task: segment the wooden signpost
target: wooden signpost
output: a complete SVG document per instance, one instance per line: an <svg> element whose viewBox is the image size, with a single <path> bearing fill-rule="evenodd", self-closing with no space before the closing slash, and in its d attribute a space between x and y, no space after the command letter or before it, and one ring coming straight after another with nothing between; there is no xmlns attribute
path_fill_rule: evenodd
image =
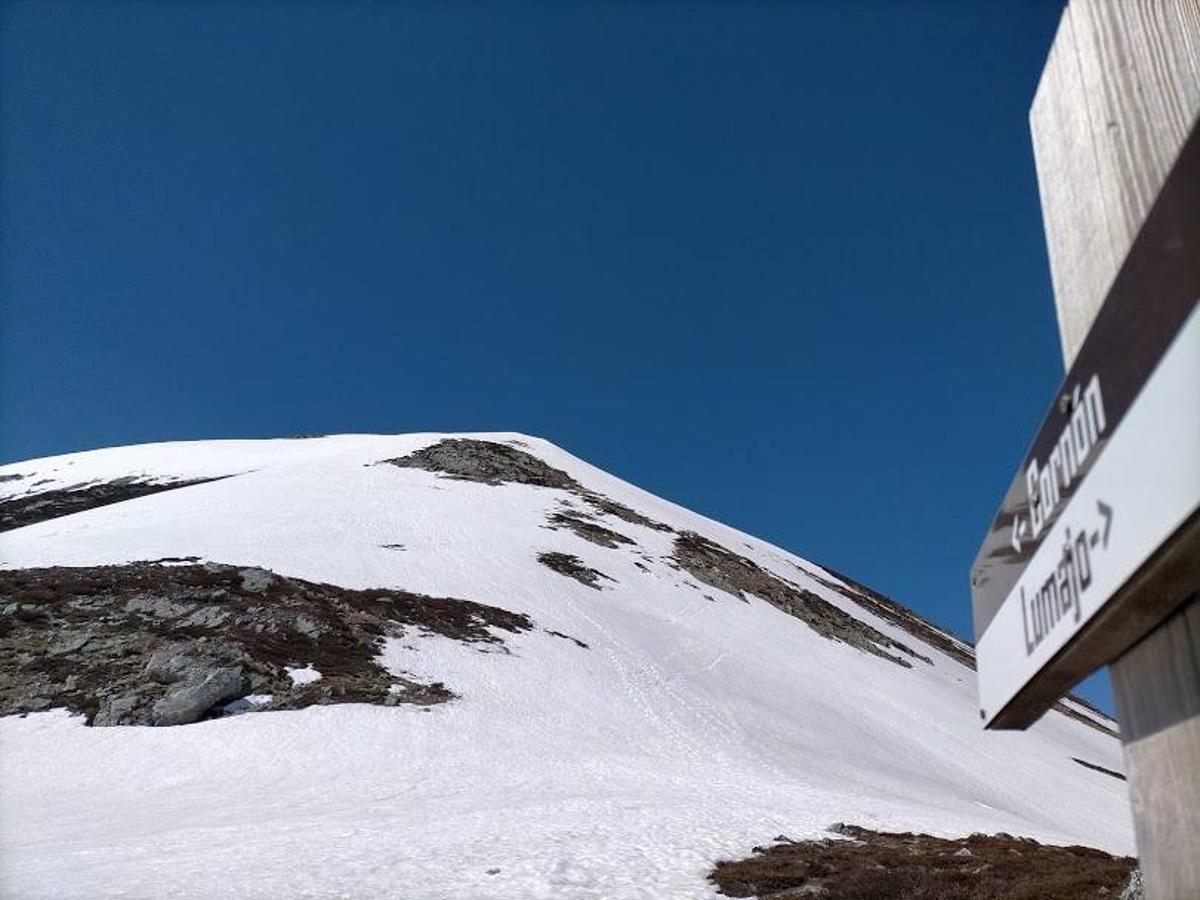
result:
<svg viewBox="0 0 1200 900"><path fill-rule="evenodd" d="M982 720L990 728L1025 728L1082 678L1106 664L1111 669L1128 769L1140 860L1150 898L1200 898L1200 124L1200 0L1071 0L1063 15L1030 115L1066 376L1009 488L971 570Z"/></svg>

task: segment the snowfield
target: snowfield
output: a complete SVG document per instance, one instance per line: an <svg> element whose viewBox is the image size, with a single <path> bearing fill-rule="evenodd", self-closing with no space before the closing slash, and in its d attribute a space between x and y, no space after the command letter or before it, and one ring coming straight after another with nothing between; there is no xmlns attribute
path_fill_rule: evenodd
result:
<svg viewBox="0 0 1200 900"><path fill-rule="evenodd" d="M63 709L0 719L0 895L16 898L607 898L713 897L706 875L718 858L740 857L780 833L796 838L819 835L833 822L946 836L998 831L1133 853L1126 784L1072 760L1123 770L1119 741L1055 712L1025 733L984 733L979 726L973 671L828 586L840 582L814 564L628 485L542 440L511 433L469 437L511 443L658 523L701 535L816 594L933 660L907 668L822 636L804 622L755 597L748 604L668 564L675 534L604 515L597 522L635 542L610 549L545 525L569 494L558 489L518 484L487 485L379 463L431 445L446 436L424 434L156 444L79 453L0 467L0 499L133 476L170 480L234 475L33 524L0 535L0 568L92 565L193 556L351 588L386 587L483 603L530 616L536 628L484 647L412 631L385 643L382 662L397 675L444 682L461 697L432 707L349 704L237 715L176 727L89 727ZM572 555L607 577L596 590L537 561L548 550ZM316 681L318 672L297 659L293 679Z"/></svg>

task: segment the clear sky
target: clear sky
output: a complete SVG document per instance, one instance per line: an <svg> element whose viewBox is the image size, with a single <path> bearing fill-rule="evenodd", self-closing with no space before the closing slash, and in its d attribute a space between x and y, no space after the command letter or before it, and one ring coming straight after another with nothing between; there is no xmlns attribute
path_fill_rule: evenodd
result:
<svg viewBox="0 0 1200 900"><path fill-rule="evenodd" d="M1062 4L1058 2L823 2L801 3L15 3L0 12L0 460L152 440L353 431L514 430L540 435L652 491L846 572L969 636L968 566L1062 372L1026 116ZM1084 694L1110 705L1102 679Z"/></svg>

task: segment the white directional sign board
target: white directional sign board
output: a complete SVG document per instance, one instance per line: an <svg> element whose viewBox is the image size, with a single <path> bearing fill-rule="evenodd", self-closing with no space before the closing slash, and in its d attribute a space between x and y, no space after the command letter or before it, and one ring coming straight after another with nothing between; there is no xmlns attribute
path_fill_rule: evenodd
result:
<svg viewBox="0 0 1200 900"><path fill-rule="evenodd" d="M1200 507L1200 311L1194 311L1085 478L1058 514L1013 588L977 642L981 709L991 718L1084 627L1135 571ZM1032 513L1013 516L1013 535L1033 534ZM1071 425L1069 441L1078 446L1074 433L1104 421ZM1057 461L1046 464L1051 473L1066 472L1067 466ZM1102 412L1103 382L1099 382L1096 409Z"/></svg>
<svg viewBox="0 0 1200 900"><path fill-rule="evenodd" d="M1198 128L1181 155L1009 489L972 568L972 580L981 717L988 727L1026 727L1078 678L1112 659L1088 657L1117 646L1097 639L1093 627L1111 628L1115 613L1132 595L1125 587L1166 545L1182 546L1180 534L1195 535L1200 527L1200 143Z"/></svg>

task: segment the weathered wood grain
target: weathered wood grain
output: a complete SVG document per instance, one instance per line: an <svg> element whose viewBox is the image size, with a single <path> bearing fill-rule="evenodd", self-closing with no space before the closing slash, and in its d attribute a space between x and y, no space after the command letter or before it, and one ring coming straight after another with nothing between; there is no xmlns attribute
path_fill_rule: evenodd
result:
<svg viewBox="0 0 1200 900"><path fill-rule="evenodd" d="M1064 12L1029 115L1064 362L1069 369L1092 324L1200 114L1200 0L1072 0ZM1200 590L1195 571L1200 529L1194 521L1184 540L1160 551L1159 557L1175 561L1147 568L1134 578L1144 599L1105 627L1098 639L1110 639L1114 646L1148 629L1143 639L1110 664L1126 753L1140 859L1148 900L1200 897L1200 601L1195 596L1157 625L1152 622L1189 593Z"/></svg>
<svg viewBox="0 0 1200 900"><path fill-rule="evenodd" d="M1200 597L1195 596L1184 607L1110 667L1123 733L1139 853L1148 898L1200 897L1200 717Z"/></svg>
<svg viewBox="0 0 1200 900"><path fill-rule="evenodd" d="M1200 114L1200 0L1072 0L1063 15L1029 115L1064 361L1069 366L1180 149Z"/></svg>

